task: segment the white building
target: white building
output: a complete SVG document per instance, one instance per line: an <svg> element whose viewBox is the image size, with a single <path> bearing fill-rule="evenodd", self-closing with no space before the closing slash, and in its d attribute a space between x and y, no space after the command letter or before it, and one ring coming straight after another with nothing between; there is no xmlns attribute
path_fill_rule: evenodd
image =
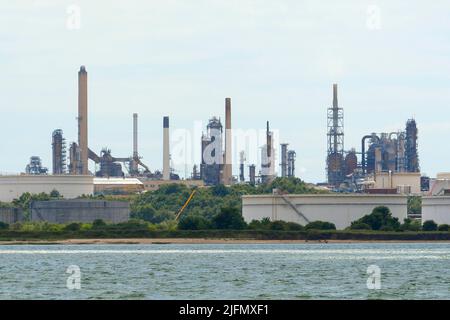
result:
<svg viewBox="0 0 450 320"><path fill-rule="evenodd" d="M82 195L89 195L93 194L94 188L93 177L84 175L9 175L5 176L0 176L0 201L5 202L11 202L13 199L18 198L24 193L28 192L34 194L43 193L41 192L49 193L53 190L57 190L64 198L69 199L75 198Z"/></svg>
<svg viewBox="0 0 450 320"><path fill-rule="evenodd" d="M428 220L432 220L438 224L450 224L450 196L430 196L428 197L422 197L422 223Z"/></svg>
<svg viewBox="0 0 450 320"><path fill-rule="evenodd" d="M373 180L371 182L372 188L377 189L397 189L397 192L401 194L421 194L420 185L421 173L415 172L378 172L373 176Z"/></svg>
<svg viewBox="0 0 450 320"><path fill-rule="evenodd" d="M269 194L267 195L254 195L242 196L242 213L246 222L268 218L273 221L280 220L298 223L302 225L318 220L330 222L335 224L337 229L344 229L350 226L352 222L366 215L371 213L374 208L378 206L386 206L391 210L393 217L397 217L401 223L407 216L407 196L401 195L385 195L341 194L296 195L277 195Z"/></svg>

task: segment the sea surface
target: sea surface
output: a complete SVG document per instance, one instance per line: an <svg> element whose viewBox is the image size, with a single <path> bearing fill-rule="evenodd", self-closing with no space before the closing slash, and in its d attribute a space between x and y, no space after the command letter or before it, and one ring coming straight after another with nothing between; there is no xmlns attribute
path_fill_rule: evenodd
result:
<svg viewBox="0 0 450 320"><path fill-rule="evenodd" d="M353 243L349 244L192 244L108 245L8 245L0 246L0 299L450 299L450 243Z"/></svg>

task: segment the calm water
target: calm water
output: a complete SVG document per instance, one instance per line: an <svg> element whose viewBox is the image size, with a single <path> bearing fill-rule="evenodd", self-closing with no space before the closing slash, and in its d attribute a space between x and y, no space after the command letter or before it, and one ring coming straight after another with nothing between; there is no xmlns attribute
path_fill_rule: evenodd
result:
<svg viewBox="0 0 450 320"><path fill-rule="evenodd" d="M193 245L40 245L0 246L0 299L337 299L365 299L369 298L400 299L450 299L450 244L413 243L415 244L253 244L221 245L215 244ZM367 268L371 265L379 266L381 273L381 290L371 290L367 289ZM71 275L65 272L70 265L79 266L81 273L81 289L67 289L67 280Z"/></svg>

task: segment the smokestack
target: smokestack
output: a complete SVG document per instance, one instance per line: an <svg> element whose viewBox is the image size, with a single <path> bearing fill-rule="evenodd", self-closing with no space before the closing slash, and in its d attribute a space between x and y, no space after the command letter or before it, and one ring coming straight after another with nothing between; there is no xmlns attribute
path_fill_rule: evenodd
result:
<svg viewBox="0 0 450 320"><path fill-rule="evenodd" d="M134 158L138 157L138 115L139 114L135 113L133 115L133 156Z"/></svg>
<svg viewBox="0 0 450 320"><path fill-rule="evenodd" d="M163 119L163 180L170 180L170 158L169 137L169 118L170 117L166 116Z"/></svg>
<svg viewBox="0 0 450 320"><path fill-rule="evenodd" d="M282 145L281 143L281 176L283 177L287 177L288 175L288 159L287 161L288 155L288 151L287 149L288 145L287 143L283 143Z"/></svg>
<svg viewBox="0 0 450 320"><path fill-rule="evenodd" d="M267 153L267 157L270 158L271 156L272 142L271 135L269 127L269 121L267 121L266 136L266 141Z"/></svg>
<svg viewBox="0 0 450 320"><path fill-rule="evenodd" d="M138 172L139 153L138 150L138 115L137 113L133 113L133 154L131 164L130 162L132 174L137 174Z"/></svg>
<svg viewBox="0 0 450 320"><path fill-rule="evenodd" d="M338 99L337 84L333 84L333 108L338 108Z"/></svg>
<svg viewBox="0 0 450 320"><path fill-rule="evenodd" d="M78 75L78 143L80 150L81 173L84 175L88 175L88 125L87 102L87 74L85 66L81 66Z"/></svg>
<svg viewBox="0 0 450 320"><path fill-rule="evenodd" d="M232 145L231 122L231 98L226 98L225 101L225 149L224 160L223 183L226 185L231 185L232 181Z"/></svg>

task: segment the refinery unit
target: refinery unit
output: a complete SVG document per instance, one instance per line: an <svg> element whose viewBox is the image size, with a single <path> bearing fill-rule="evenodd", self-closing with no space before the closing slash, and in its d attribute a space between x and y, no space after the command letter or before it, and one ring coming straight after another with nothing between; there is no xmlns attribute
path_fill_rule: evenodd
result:
<svg viewBox="0 0 450 320"><path fill-rule="evenodd" d="M405 192L427 191L425 176L421 178L418 153L418 131L415 119L409 119L404 130L386 133L370 133L362 137L360 152L353 148L348 150L344 149L344 112L338 101L338 86L334 83L332 105L327 111L327 150L326 167L328 188L337 191L346 192L397 193L401 188ZM130 156L116 157L109 148L103 148L98 155L89 148L88 131L88 90L87 83L88 75L85 67L81 65L78 75L78 142L71 142L68 149L68 158L66 152L66 141L60 128L52 132L52 175L91 175L97 178L137 178L145 185L157 185L144 182L149 181L178 182L182 180L171 167L169 129L169 116L163 117L163 169L153 171L143 162L138 150L138 113L133 113L132 118L133 124L132 151ZM248 183L252 185L270 183L278 174L276 170L277 151L274 144L274 134L267 120L264 145L260 147L260 168L254 163L247 163L245 151L239 151L238 175L233 175L232 154L232 135L231 98L225 98L225 127L219 117L215 116L210 118L201 137L201 161L193 167L192 174L189 180L208 186L221 184ZM296 151L288 149L289 143L280 143L280 177L295 177ZM43 166L40 157L32 156L25 170L28 175L48 175L48 169ZM96 169L94 173L89 172L89 161L94 161Z"/></svg>
<svg viewBox="0 0 450 320"><path fill-rule="evenodd" d="M98 153L89 148L88 121L88 75L85 66L81 66L78 75L78 92L77 141L72 142L67 146L62 129L55 129L52 134L52 175L77 176L95 176L94 184L104 189L112 189L114 186L104 186L116 178L127 179L137 178L146 189L152 190L156 186L169 182L184 183L171 167L170 146L170 129L168 116L163 116L163 169L152 172L149 167L143 162L138 150L138 114L133 112L132 119L133 123L132 152L130 156L122 157L116 157L110 148L105 147ZM269 127L269 120L266 125L265 143L261 148L260 158L261 166L257 175L256 164L246 164L245 151L240 151L239 174L234 177L232 162L232 141L231 98L225 98L225 129L220 118L215 116L211 117L201 138L201 163L194 165L190 179L186 178L194 185L216 185L220 184L229 185L236 183L248 183L253 185L272 181L276 177L275 166L275 151L272 132ZM287 142L280 145L281 151L281 177L295 177L295 151L289 150ZM49 170L42 165L41 159L37 156L33 156L26 168L26 174L33 175L49 175ZM89 172L89 160L95 164L95 172ZM120 183L129 189L137 184L130 180L129 184ZM248 166L248 176L246 179L245 170ZM110 180L106 183L102 178Z"/></svg>
<svg viewBox="0 0 450 320"><path fill-rule="evenodd" d="M372 133L363 136L361 142L361 152L356 152L355 147L345 152L344 145L344 113L338 102L338 95L337 84L333 84L333 100L332 107L328 108L327 153L327 168L328 186L337 191L364 191L374 193L397 193L399 188L404 188L408 190L425 191L423 187L418 190L421 181L426 181L423 176L421 180L418 152L418 131L416 121L412 119L407 120L405 130L386 133ZM383 179L386 175L390 182L386 184ZM399 181L393 184L394 179ZM357 160L360 154L360 161Z"/></svg>
<svg viewBox="0 0 450 320"><path fill-rule="evenodd" d="M94 162L97 168L93 174L98 178L131 177L138 177L142 179L179 180L179 176L170 171L169 138L169 117L163 117L164 143L164 153L163 151L164 163L163 172L157 171L152 173L147 165L143 163L138 151L138 113L133 113L133 146L132 155L127 157L114 157L110 148L103 148L98 155L88 147L88 118L87 95L87 72L85 67L81 66L78 76L78 142L71 142L69 148L69 162L67 165L66 146L66 142L61 129L55 130L52 135L52 143L53 175L90 175L88 168L88 161L90 160ZM34 168L33 173L38 174L45 174L48 172L40 171Z"/></svg>
<svg viewBox="0 0 450 320"><path fill-rule="evenodd" d="M407 191L417 190L417 185L422 185L419 191L426 191L426 177L420 177L420 170L418 152L418 131L415 119L409 119L404 130L386 133L370 133L362 137L360 152L353 148L346 150L344 146L344 112L338 101L338 86L334 83L332 105L327 112L327 158L326 162L327 186L335 191L385 193L394 193L394 189L403 188ZM109 148L103 148L98 154L89 148L88 131L88 92L87 83L88 75L85 67L81 65L78 75L78 142L71 142L66 152L66 140L61 129L56 129L52 134L52 175L92 175L98 178L136 178L145 184L145 181L182 181L171 167L169 129L169 116L163 117L163 169L153 171L143 162L138 150L138 113L133 113L132 118L133 124L132 151L130 156L116 157ZM189 180L203 183L203 185L230 185L236 183L263 184L271 182L278 175L275 164L277 151L274 144L274 134L267 120L264 145L260 147L260 166L258 171L256 163L247 163L245 151L239 151L238 175L233 175L232 154L232 138L231 98L225 98L225 127L218 116L211 117L201 138L201 162L193 167L192 174ZM289 143L280 143L280 177L295 177L296 151L288 149ZM40 158L34 155L26 167L26 173L32 175L48 175L48 169L43 166ZM94 161L96 169L94 173L89 172L89 161Z"/></svg>

